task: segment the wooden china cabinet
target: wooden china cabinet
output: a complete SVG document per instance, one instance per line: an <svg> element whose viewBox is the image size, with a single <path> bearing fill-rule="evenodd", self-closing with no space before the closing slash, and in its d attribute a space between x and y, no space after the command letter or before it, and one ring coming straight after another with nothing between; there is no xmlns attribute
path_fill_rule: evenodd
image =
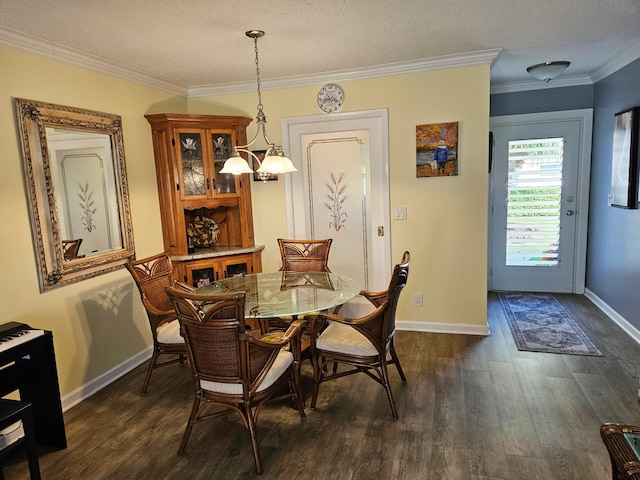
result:
<svg viewBox="0 0 640 480"><path fill-rule="evenodd" d="M151 125L160 205L164 247L171 257L176 278L195 287L230 276L261 271L261 251L265 246L255 246L254 239L250 183L250 176L246 174L237 176L220 173L226 159L231 155L234 145L246 145L246 127L252 120L246 117L179 114L154 114L145 116ZM199 242L193 249L189 248L188 228L192 234L195 225L202 225L203 218L208 225L217 224L219 230L217 238ZM192 240L204 237L191 235ZM208 228L205 237L211 233Z"/></svg>

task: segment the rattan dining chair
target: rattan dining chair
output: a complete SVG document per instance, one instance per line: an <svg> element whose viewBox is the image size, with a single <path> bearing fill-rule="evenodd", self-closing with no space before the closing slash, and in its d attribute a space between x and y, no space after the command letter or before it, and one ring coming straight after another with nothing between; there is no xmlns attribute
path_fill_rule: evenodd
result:
<svg viewBox="0 0 640 480"><path fill-rule="evenodd" d="M359 292L376 308L373 312L361 318L346 318L332 313L320 313L305 316L310 325L311 347L311 356L314 372L314 378L311 408L315 409L318 396L319 386L323 382L358 373L364 373L383 386L387 395L393 418L397 419L398 415L389 380L388 365L395 365L403 384L406 379L394 346L395 316L399 296L407 282L410 258L409 252L404 252L402 260L395 267L387 290L380 292ZM337 370L340 364L347 365L347 370ZM329 369L331 363L333 368Z"/></svg>
<svg viewBox="0 0 640 480"><path fill-rule="evenodd" d="M308 272L312 271L327 272L331 272L328 266L329 251L332 243L332 239L306 240L298 240L277 238L281 256L282 266L279 270L286 271L301 271Z"/></svg>
<svg viewBox="0 0 640 480"><path fill-rule="evenodd" d="M83 239L75 239L71 240L61 240L63 251L64 260L71 260L77 258L83 258L85 255L79 255L79 249L82 243Z"/></svg>
<svg viewBox="0 0 640 480"><path fill-rule="evenodd" d="M190 290L189 286L177 282L173 277L171 259L166 252L139 260L127 262L126 266L138 287L143 305L146 311L150 326L153 342L153 352L141 391L141 395L145 395L153 372L157 368L176 363L184 364L186 357L186 349L184 340L180 334L179 324L171 301L164 290L166 286L178 286L184 290ZM168 356L172 358L159 362L159 356Z"/></svg>
<svg viewBox="0 0 640 480"><path fill-rule="evenodd" d="M256 470L259 475L263 471L256 431L256 417L267 401L291 398L302 419L305 419L297 365L300 358L299 341L301 322L294 322L282 336L272 341L265 341L245 330L245 292L204 295L168 287L166 290L174 305L185 341L194 384L194 392L192 408L178 452L183 455L194 425L204 419L219 417L234 412L239 414L250 436ZM215 448L216 443L211 441L211 448ZM283 388L287 383L289 388L283 392Z"/></svg>
<svg viewBox="0 0 640 480"><path fill-rule="evenodd" d="M332 242L332 238L315 240L307 239L298 240L277 238L278 243L281 255L282 265L279 271L292 272L324 272L331 273L328 264L329 253ZM283 331L297 318L291 317L274 317L267 319L261 319L259 323L260 329L263 335L277 331ZM310 343L309 335L304 333L301 340L302 344L302 357L310 359L309 349Z"/></svg>

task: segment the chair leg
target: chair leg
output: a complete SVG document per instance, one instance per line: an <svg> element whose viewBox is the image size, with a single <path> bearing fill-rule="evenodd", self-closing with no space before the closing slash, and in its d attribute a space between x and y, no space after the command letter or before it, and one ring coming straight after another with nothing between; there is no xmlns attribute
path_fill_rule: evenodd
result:
<svg viewBox="0 0 640 480"><path fill-rule="evenodd" d="M142 388L141 392L141 396L145 395L150 382L151 376L156 364L158 356L158 352L154 347L154 351L151 358L148 369Z"/></svg>
<svg viewBox="0 0 640 480"><path fill-rule="evenodd" d="M301 391L299 377L296 379L296 375L294 371L293 378L290 378L288 382L294 405L297 409L299 413L302 420L306 420L306 415L304 411L304 400L302 396Z"/></svg>
<svg viewBox="0 0 640 480"><path fill-rule="evenodd" d="M393 342L391 342L391 346L390 350L393 362L394 363L395 363L397 369L403 383L406 383L406 378L401 366L400 362L394 347Z"/></svg>
<svg viewBox="0 0 640 480"><path fill-rule="evenodd" d="M184 454L185 449L192 430L195 423L197 419L200 406L200 399L197 395L193 400L192 408L185 431L180 445L178 450L178 454L180 455Z"/></svg>
<svg viewBox="0 0 640 480"><path fill-rule="evenodd" d="M253 416L251 407L249 404L245 404L245 413L250 437L254 456L254 460L257 474L259 475L263 473L263 469L260 455L258 443L255 426L255 421Z"/></svg>
<svg viewBox="0 0 640 480"><path fill-rule="evenodd" d="M318 393L319 385L322 379L322 369L320 366L320 358L314 350L311 357L313 368L313 384L311 406L311 410L315 409Z"/></svg>
<svg viewBox="0 0 640 480"><path fill-rule="evenodd" d="M388 371L386 362L381 362L381 369L383 385L386 391L388 399L391 409L394 420L398 420L398 416L396 408L390 385Z"/></svg>

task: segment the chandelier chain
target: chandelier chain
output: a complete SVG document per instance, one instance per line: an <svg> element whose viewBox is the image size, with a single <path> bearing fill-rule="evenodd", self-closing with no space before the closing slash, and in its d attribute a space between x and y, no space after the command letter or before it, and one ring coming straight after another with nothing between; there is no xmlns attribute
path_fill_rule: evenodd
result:
<svg viewBox="0 0 640 480"><path fill-rule="evenodd" d="M263 107L262 103L261 92L260 69L259 67L258 46L258 38L255 36L254 41L255 59L256 69L257 85L258 103L257 107L260 113L262 111Z"/></svg>

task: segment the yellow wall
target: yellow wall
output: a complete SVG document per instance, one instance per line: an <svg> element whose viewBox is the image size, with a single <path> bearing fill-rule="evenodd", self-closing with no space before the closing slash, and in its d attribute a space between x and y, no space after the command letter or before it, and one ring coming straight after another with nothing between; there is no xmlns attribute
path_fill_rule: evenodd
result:
<svg viewBox="0 0 640 480"><path fill-rule="evenodd" d="M412 254L409 282L400 300L397 315L398 321L431 322L430 326L414 324L412 328L442 331L463 331L479 333L486 328L487 228L487 191L488 185L487 162L489 119L489 64L363 80L339 82L345 91L344 112L385 108L389 111L390 176L390 206L408 206L408 219L404 221L392 220L391 229L392 260L399 261L405 249ZM459 176L444 178L415 178L415 125L459 121ZM252 182L255 241L266 246L263 255L263 270L279 268L280 262L276 239L287 234L284 181L264 183ZM283 90L262 91L264 110L267 116L267 131L272 141L281 142L280 118L308 115L323 115L316 106L317 85ZM219 113L255 116L257 100L255 93L189 99L189 113ZM424 294L424 308L412 306L414 291ZM250 139L255 132L253 123L247 133Z"/></svg>
<svg viewBox="0 0 640 480"><path fill-rule="evenodd" d="M3 233L0 237L0 262L2 269L0 284L1 323L15 321L53 331L62 395L72 392L147 348L152 343L147 321L136 287L125 269L40 294L22 171L22 162L14 112L13 99L17 97L113 113L122 116L125 152L136 252L139 258L159 252L163 248L150 128L143 114L165 110L186 111L186 100L167 93L18 50L0 46L0 215Z"/></svg>
<svg viewBox="0 0 640 480"><path fill-rule="evenodd" d="M145 314L132 280L124 269L43 294L39 294L13 104L14 97L50 102L121 115L137 257L141 258L163 250L150 128L143 114L173 112L256 116L256 93L199 98L189 100L154 89L0 45L0 218L4 227L0 241L2 322L17 321L53 331L62 395L69 395L147 348L151 341ZM407 205L407 221L392 221L391 242L395 262L406 248L412 254L410 281L398 309L398 320L486 328L487 142L489 123L489 65L433 71L378 79L341 82L347 96L344 111L389 108L391 206ZM459 176L448 178L415 178L415 126L419 124L459 121ZM280 267L275 238L286 235L284 181L252 184L254 223L257 243L266 245L263 263L264 271ZM262 92L269 134L275 142L281 142L280 117L319 114L315 101L318 86ZM412 307L412 292L424 293L424 308ZM248 134L253 136L253 123Z"/></svg>

